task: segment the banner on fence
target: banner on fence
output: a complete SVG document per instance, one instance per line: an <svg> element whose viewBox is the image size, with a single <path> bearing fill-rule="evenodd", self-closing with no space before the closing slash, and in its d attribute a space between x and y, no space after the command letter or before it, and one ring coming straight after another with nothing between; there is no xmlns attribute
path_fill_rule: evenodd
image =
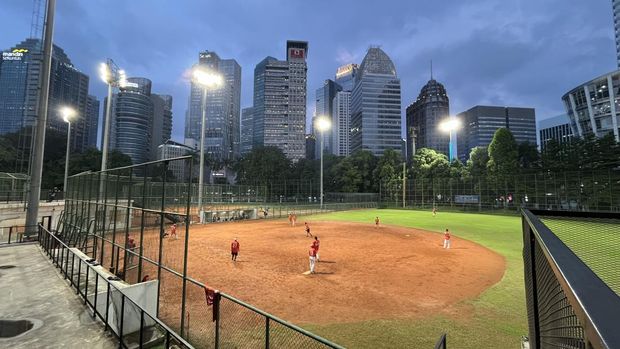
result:
<svg viewBox="0 0 620 349"><path fill-rule="evenodd" d="M455 195L455 199L454 201L455 203L466 204L478 204L480 201L480 196L478 195Z"/></svg>

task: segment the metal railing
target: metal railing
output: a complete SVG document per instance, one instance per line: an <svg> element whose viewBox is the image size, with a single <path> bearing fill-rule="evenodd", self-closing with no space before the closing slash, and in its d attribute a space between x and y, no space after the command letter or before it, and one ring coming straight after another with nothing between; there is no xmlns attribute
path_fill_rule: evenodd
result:
<svg viewBox="0 0 620 349"><path fill-rule="evenodd" d="M0 227L0 245L4 245L20 243L33 242L37 241L38 235L27 235L28 228L35 228L39 226L38 224L35 226L13 225L12 226ZM43 216L40 223L49 230L51 229L51 216Z"/></svg>
<svg viewBox="0 0 620 349"><path fill-rule="evenodd" d="M605 349L620 348L620 332L617 327L620 317L620 297L552 231L545 225L538 215L552 216L560 213L552 211L530 211L525 208L522 212L524 246L523 250L525 285L529 330L529 344L531 349L550 348L600 348ZM593 213L581 213L575 215L584 215L597 216ZM596 239L595 230L591 239Z"/></svg>
<svg viewBox="0 0 620 349"><path fill-rule="evenodd" d="M166 348L185 348L192 349L192 346L157 318L127 296L122 290L122 281L112 277L105 277L101 267L96 261L82 257L76 253L77 249L73 249L43 226L39 225L38 241L45 252L64 277L82 298L92 311L93 318L97 318L103 322L105 330L109 330L119 342L119 348L141 348L162 345Z"/></svg>
<svg viewBox="0 0 620 349"><path fill-rule="evenodd" d="M444 333L439 339L436 343L434 349L447 349L447 338L446 340L447 335Z"/></svg>

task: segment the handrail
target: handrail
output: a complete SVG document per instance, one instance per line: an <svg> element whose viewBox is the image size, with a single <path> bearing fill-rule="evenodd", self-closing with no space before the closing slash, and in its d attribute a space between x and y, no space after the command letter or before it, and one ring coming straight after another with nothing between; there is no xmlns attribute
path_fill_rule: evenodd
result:
<svg viewBox="0 0 620 349"><path fill-rule="evenodd" d="M79 286L79 276L77 285L73 283L74 261L76 256L86 265L87 269L86 276L91 269L93 273L99 274L95 267L75 254L68 245L40 224L39 225L39 230L46 235L45 239L39 239L41 246L49 252L47 249L49 245L48 239L51 237L55 242L54 249L61 248L68 251L67 256L61 256L67 261L58 263L58 259L52 258L53 260L65 275L66 278L68 274L68 269L69 253L71 253L71 286L76 286L78 294L82 295ZM120 293L122 297L122 307L124 307L126 299L140 311L141 315L141 323L140 334L143 330L143 318L145 313L160 327L165 330L167 341L171 335L173 339L186 348L193 349L194 347L165 324L158 318L148 313L147 311L124 294L121 289L116 286L109 280L104 277L97 276L97 282L101 279L106 283L107 297L109 300L110 289L114 289ZM96 304L87 303L92 306L95 313L93 316L100 315L100 319L105 322L106 330L109 326L107 313L109 312L107 305L105 319L98 312ZM121 324L118 335L121 348L125 346L122 336L123 327L122 322L125 315L124 311L121 311ZM85 291L83 295L86 303L88 295ZM80 262L80 269L82 264Z"/></svg>
<svg viewBox="0 0 620 349"><path fill-rule="evenodd" d="M104 170L105 171L98 171L90 173L92 174L98 174L106 172L123 170L135 168L143 168L147 166L147 165L151 165L159 163L163 163L173 161L190 159L192 158L191 154L186 156L184 156L166 159L156 160L148 162L120 167L113 168ZM81 173L70 176L70 178L77 177L88 174L89 170Z"/></svg>
<svg viewBox="0 0 620 349"><path fill-rule="evenodd" d="M531 229L565 294L576 315L581 323L587 339L594 348L608 349L613 348L620 348L620 331L618 331L618 320L620 316L620 297L606 284L532 212L526 209L522 209L522 215ZM542 214L550 214L550 211L538 211Z"/></svg>
<svg viewBox="0 0 620 349"><path fill-rule="evenodd" d="M331 342L302 328L290 323L275 316L265 312L230 295L220 292L220 295L225 298L244 307L245 307L276 322L300 333L315 340L332 348L337 349L345 349L345 348L337 344Z"/></svg>
<svg viewBox="0 0 620 349"><path fill-rule="evenodd" d="M436 343L434 349L447 349L447 334L445 333L443 334L442 334L438 341Z"/></svg>

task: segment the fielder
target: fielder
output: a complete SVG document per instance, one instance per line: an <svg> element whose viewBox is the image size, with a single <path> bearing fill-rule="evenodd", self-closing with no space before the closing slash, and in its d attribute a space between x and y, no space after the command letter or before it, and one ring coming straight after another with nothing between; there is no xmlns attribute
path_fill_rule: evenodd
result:
<svg viewBox="0 0 620 349"><path fill-rule="evenodd" d="M432 212L433 217L435 217L437 212L437 211L436 207L433 207Z"/></svg>
<svg viewBox="0 0 620 349"><path fill-rule="evenodd" d="M171 238L174 237L176 239L178 239L177 232L176 233L177 229L177 224L175 223L173 223L171 229Z"/></svg>
<svg viewBox="0 0 620 349"><path fill-rule="evenodd" d="M446 229L444 235L444 241L443 248L445 249L449 249L451 245L451 237L450 233L448 229Z"/></svg>
<svg viewBox="0 0 620 349"><path fill-rule="evenodd" d="M305 225L306 237L313 237L313 236L310 231L310 228L307 222L305 222Z"/></svg>
<svg viewBox="0 0 620 349"><path fill-rule="evenodd" d="M375 226L376 228L380 226L379 225L380 221L378 215L375 219Z"/></svg>
<svg viewBox="0 0 620 349"><path fill-rule="evenodd" d="M317 252L314 247L314 244L310 246L309 253L309 259L310 269L310 273L313 274L315 273L316 255Z"/></svg>
<svg viewBox="0 0 620 349"><path fill-rule="evenodd" d="M318 263L320 260L319 252L320 242L318 236L315 236L314 239L316 240L314 240L312 245L316 252L316 262Z"/></svg>
<svg viewBox="0 0 620 349"><path fill-rule="evenodd" d="M292 214L292 226L295 226L296 225L297 217L296 213L294 211Z"/></svg>
<svg viewBox="0 0 620 349"><path fill-rule="evenodd" d="M232 261L236 261L237 257L238 254L240 249L240 245L236 237L233 242L231 244L231 259Z"/></svg>

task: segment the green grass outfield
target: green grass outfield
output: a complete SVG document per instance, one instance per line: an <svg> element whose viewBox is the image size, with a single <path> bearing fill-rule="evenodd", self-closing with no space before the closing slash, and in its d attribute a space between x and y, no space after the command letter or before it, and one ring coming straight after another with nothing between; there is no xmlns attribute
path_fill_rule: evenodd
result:
<svg viewBox="0 0 620 349"><path fill-rule="evenodd" d="M403 226L439 232L449 228L453 235L479 243L506 257L507 270L501 281L487 290L479 298L465 302L472 308L472 315L456 318L440 315L423 319L405 320L376 320L354 323L326 325L308 325L308 329L337 343L350 348L432 348L439 337L445 331L448 335L448 345L452 348L520 348L520 336L527 335L527 322L523 274L521 221L519 216L508 216L467 213L439 212L435 218L429 211L395 210L364 210L339 212L303 218L309 220L331 220L373 223L376 216L380 217L382 224Z"/></svg>
<svg viewBox="0 0 620 349"><path fill-rule="evenodd" d="M542 219L544 224L548 227L613 290L620 296L620 273L618 269L620 266L620 227L618 220L560 218L544 217L543 215Z"/></svg>

